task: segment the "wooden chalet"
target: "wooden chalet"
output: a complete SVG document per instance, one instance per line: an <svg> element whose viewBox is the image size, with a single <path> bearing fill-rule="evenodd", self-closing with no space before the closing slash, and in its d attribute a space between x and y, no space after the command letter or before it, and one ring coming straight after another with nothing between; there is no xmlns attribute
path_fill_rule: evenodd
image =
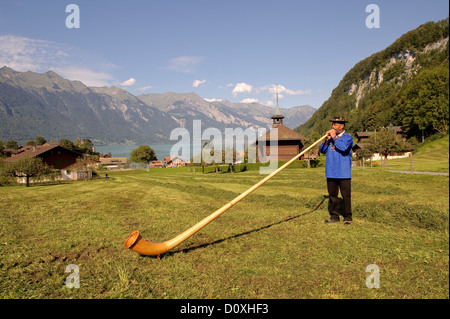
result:
<svg viewBox="0 0 450 319"><path fill-rule="evenodd" d="M356 132L355 136L357 139L357 143L363 143L368 142L370 137L373 133L374 132Z"/></svg>
<svg viewBox="0 0 450 319"><path fill-rule="evenodd" d="M64 180L71 180L92 179L92 170L81 171L79 170L74 170L73 168L76 163L78 158L82 158L82 154L68 149L58 144L49 144L47 143L41 146L33 146L27 145L19 148L17 152L4 160L6 162L12 162L27 158L41 158L43 162L57 170L61 170L61 178Z"/></svg>
<svg viewBox="0 0 450 319"><path fill-rule="evenodd" d="M99 159L98 166L101 167L109 169L116 169L123 168L127 163L127 158L125 157L100 157Z"/></svg>
<svg viewBox="0 0 450 319"><path fill-rule="evenodd" d="M354 135L358 138L357 143L364 143L369 141L370 136L374 134L374 132L370 132L364 131L366 132L358 132ZM406 142L407 136L402 126L392 126L389 128L393 130L396 132L397 136L401 138L404 142L405 140ZM384 127L381 129L385 129Z"/></svg>
<svg viewBox="0 0 450 319"><path fill-rule="evenodd" d="M164 167L164 165L163 161L153 161L149 164L149 168L160 168Z"/></svg>
<svg viewBox="0 0 450 319"><path fill-rule="evenodd" d="M175 156L165 157L164 160L165 167L176 167L185 166L186 164L186 162L180 158L174 155Z"/></svg>
<svg viewBox="0 0 450 319"><path fill-rule="evenodd" d="M24 150L5 159L6 162L13 162L21 159L35 157L41 158L47 165L51 166L55 169L62 170L67 168L76 163L77 158L82 157L82 154L65 148L57 144L49 144L47 143L41 146L27 146L23 148Z"/></svg>
<svg viewBox="0 0 450 319"><path fill-rule="evenodd" d="M361 149L363 149L371 145L369 141L371 135L372 135L376 132L369 132L357 132L355 135L358 140L353 146L352 150L353 152L353 156L356 156L356 152ZM401 158L408 157L415 148L412 144L406 143L409 147L409 151L389 154L389 157L393 159L397 158ZM407 136L402 126L394 126L390 125L389 129L393 129L396 133L399 138L406 142ZM372 156L371 160L378 160L382 159L382 155L377 153ZM380 128L385 130L385 127Z"/></svg>
<svg viewBox="0 0 450 319"><path fill-rule="evenodd" d="M275 113L271 118L273 121L273 129L264 135L258 138L256 142L257 156L257 162L265 162L270 160L277 161L286 161L291 159L301 151L304 145L303 143L304 137L300 134L290 129L283 124L284 117L281 113L278 104L278 93L277 96L277 104ZM271 147L271 131L277 128L277 138L276 136L278 158L272 158L274 153Z"/></svg>

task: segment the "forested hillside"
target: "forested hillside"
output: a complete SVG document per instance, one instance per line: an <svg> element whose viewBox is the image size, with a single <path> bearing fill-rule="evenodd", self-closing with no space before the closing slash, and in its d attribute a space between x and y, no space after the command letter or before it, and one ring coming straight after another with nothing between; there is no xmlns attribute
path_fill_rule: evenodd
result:
<svg viewBox="0 0 450 319"><path fill-rule="evenodd" d="M404 126L409 137L415 136L418 140L439 132L448 134L449 110L449 18L438 22L429 22L403 35L387 48L357 63L343 78L339 84L333 91L330 97L315 113L307 122L295 129L305 136L319 136L329 129L330 125L329 119L335 116L346 116L350 122L347 128L348 132L371 131L390 124Z"/></svg>

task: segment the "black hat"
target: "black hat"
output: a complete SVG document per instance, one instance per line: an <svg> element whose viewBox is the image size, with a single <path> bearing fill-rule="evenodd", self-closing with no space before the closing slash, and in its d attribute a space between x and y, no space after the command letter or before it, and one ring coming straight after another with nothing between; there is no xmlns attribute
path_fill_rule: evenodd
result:
<svg viewBox="0 0 450 319"><path fill-rule="evenodd" d="M348 123L348 121L344 118L346 117L335 117L331 120L329 121L331 122L344 123Z"/></svg>

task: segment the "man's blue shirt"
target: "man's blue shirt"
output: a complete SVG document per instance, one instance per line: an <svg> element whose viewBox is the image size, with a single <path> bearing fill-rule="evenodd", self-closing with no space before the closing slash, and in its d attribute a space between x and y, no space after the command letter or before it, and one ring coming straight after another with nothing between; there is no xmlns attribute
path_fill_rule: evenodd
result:
<svg viewBox="0 0 450 319"><path fill-rule="evenodd" d="M351 178L352 149L353 143L353 139L351 135L345 132L340 136L335 139L330 139L329 144L322 143L319 148L320 153L326 154L326 159L325 174L326 178L347 179Z"/></svg>

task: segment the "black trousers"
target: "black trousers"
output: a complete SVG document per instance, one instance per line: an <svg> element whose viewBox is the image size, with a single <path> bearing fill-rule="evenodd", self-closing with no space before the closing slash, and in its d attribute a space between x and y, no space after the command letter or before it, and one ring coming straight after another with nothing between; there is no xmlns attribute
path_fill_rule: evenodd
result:
<svg viewBox="0 0 450 319"><path fill-rule="evenodd" d="M332 219L339 220L340 210L340 206L338 197L339 189L343 200L344 209L342 214L345 221L352 221L351 202L351 179L337 179L327 178L327 186L329 197L330 202L329 207L330 218Z"/></svg>

